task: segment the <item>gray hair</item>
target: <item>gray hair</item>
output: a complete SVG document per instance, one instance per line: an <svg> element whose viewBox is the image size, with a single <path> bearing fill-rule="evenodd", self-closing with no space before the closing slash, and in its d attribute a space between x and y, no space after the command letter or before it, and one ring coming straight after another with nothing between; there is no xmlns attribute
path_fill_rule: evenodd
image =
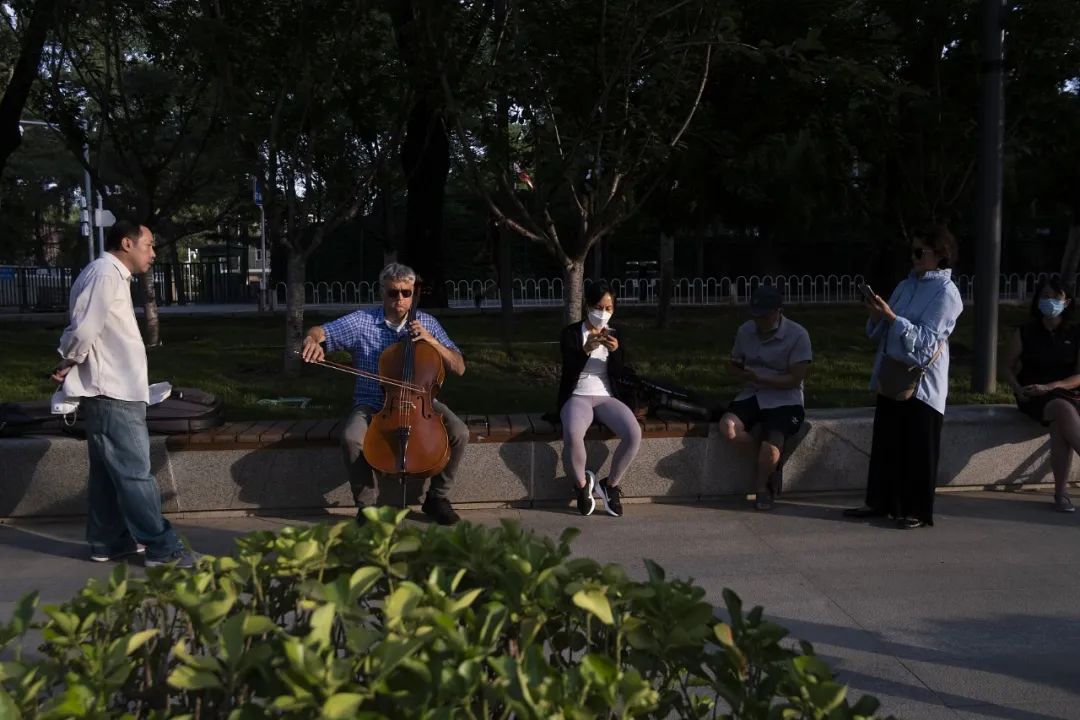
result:
<svg viewBox="0 0 1080 720"><path fill-rule="evenodd" d="M406 265L397 263L390 263L379 273L379 280L381 288L386 288L390 282L406 282L415 283L416 279L416 273L412 268Z"/></svg>

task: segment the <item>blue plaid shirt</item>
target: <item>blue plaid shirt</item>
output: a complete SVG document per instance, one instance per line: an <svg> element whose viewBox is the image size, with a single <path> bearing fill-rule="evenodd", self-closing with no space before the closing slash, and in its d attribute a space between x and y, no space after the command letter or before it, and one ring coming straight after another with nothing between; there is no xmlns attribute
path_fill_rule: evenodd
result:
<svg viewBox="0 0 1080 720"><path fill-rule="evenodd" d="M380 356L385 349L399 340L408 331L404 328L399 332L387 327L384 309L380 306L375 308L361 309L323 325L327 353L342 350L351 353L354 368L378 374ZM384 393L378 381L358 376L354 393L354 406L364 406L379 410L384 401ZM437 320L423 311L417 311L416 317L437 341L455 352L460 352Z"/></svg>

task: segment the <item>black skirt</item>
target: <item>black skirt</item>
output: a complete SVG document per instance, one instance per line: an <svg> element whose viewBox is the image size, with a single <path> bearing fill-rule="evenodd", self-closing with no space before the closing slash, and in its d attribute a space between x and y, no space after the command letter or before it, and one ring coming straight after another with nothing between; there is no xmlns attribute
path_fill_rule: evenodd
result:
<svg viewBox="0 0 1080 720"><path fill-rule="evenodd" d="M1043 395L1032 397L1022 401L1016 400L1019 410L1044 426L1049 426L1049 422L1044 419L1044 409L1049 402L1056 399L1065 399L1080 411L1080 393L1068 390L1057 389Z"/></svg>

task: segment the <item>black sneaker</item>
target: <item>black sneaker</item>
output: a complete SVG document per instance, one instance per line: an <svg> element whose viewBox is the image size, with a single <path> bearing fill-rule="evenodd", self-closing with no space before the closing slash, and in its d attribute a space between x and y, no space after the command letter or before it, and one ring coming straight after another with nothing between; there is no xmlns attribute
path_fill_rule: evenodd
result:
<svg viewBox="0 0 1080 720"><path fill-rule="evenodd" d="M596 485L595 474L591 471L585 470L585 486L575 486L578 510L581 515L588 516L594 512L596 503L593 495L593 491Z"/></svg>
<svg viewBox="0 0 1080 720"><path fill-rule="evenodd" d="M450 526L455 524L460 521L460 517L453 508L450 502L447 498L434 496L429 492L426 496L425 500L421 507L422 511L431 518L441 525Z"/></svg>
<svg viewBox="0 0 1080 720"><path fill-rule="evenodd" d="M610 486L607 477L598 484L599 491L601 496L604 500L607 513L615 517L621 517L623 513L621 502L621 488L618 486Z"/></svg>

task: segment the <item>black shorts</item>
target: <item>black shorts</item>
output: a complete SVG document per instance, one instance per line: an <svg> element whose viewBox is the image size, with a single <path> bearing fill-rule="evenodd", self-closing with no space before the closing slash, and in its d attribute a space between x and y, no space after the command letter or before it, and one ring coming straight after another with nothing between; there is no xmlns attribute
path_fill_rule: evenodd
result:
<svg viewBox="0 0 1080 720"><path fill-rule="evenodd" d="M795 434L801 426L805 417L804 407L800 405L791 405L760 409L756 396L752 396L746 399L734 401L728 406L727 411L740 419L747 430L760 423L766 432L779 432L786 438Z"/></svg>

